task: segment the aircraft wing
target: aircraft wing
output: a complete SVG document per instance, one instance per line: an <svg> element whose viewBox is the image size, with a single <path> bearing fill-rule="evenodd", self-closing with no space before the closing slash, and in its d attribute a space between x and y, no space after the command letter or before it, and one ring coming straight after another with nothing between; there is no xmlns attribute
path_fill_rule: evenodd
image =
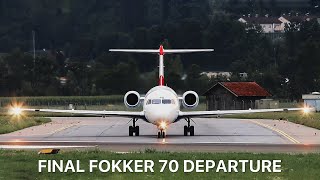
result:
<svg viewBox="0 0 320 180"><path fill-rule="evenodd" d="M186 118L191 117L189 118L196 117L216 116L223 115L242 114L256 113L269 112L275 112L294 111L301 111L305 112L314 111L314 109L312 108L282 108L278 109L258 109L240 110L229 110L205 111L194 111L184 112L180 111L179 113L179 117L182 118Z"/></svg>
<svg viewBox="0 0 320 180"><path fill-rule="evenodd" d="M28 111L31 112L42 112L59 113L63 113L78 114L96 116L112 116L127 117L131 117L144 118L144 113L143 111L139 112L129 111L105 111L87 110L68 110L50 109L26 109L20 108L22 109L14 109L12 110L13 114L18 114L18 112Z"/></svg>

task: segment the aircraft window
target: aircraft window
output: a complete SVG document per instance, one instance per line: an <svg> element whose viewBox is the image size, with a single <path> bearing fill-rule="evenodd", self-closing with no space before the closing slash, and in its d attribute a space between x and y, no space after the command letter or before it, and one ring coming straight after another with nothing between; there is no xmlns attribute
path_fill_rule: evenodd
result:
<svg viewBox="0 0 320 180"><path fill-rule="evenodd" d="M161 99L153 99L152 102L152 104L161 104Z"/></svg>
<svg viewBox="0 0 320 180"><path fill-rule="evenodd" d="M170 99L163 99L162 102L162 104L171 104L172 102L172 100Z"/></svg>

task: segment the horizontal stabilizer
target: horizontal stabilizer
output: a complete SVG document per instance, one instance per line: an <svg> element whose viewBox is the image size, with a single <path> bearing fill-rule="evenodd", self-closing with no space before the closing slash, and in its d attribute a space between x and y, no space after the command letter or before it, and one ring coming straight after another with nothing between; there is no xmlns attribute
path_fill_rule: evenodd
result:
<svg viewBox="0 0 320 180"><path fill-rule="evenodd" d="M154 50L148 49L109 49L110 52L121 52L136 53L150 53L155 54L159 53L159 50L158 49Z"/></svg>
<svg viewBox="0 0 320 180"><path fill-rule="evenodd" d="M212 52L215 50L213 49L163 49L163 51L162 51L158 49L111 49L108 51L113 52L119 52L136 53L143 53L160 54L170 54L183 53L187 53L204 52Z"/></svg>
<svg viewBox="0 0 320 180"><path fill-rule="evenodd" d="M177 53L187 53L202 52L212 52L215 50L213 49L166 49L168 50L164 50L164 53L168 54Z"/></svg>

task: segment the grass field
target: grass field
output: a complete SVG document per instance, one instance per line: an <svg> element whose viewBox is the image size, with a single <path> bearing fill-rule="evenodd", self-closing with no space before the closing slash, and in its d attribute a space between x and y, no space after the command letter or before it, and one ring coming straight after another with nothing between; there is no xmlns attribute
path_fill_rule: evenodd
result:
<svg viewBox="0 0 320 180"><path fill-rule="evenodd" d="M0 134L3 134L8 133L22 129L33 126L39 125L50 122L51 120L47 118L35 117L16 117L4 116L0 116Z"/></svg>
<svg viewBox="0 0 320 180"><path fill-rule="evenodd" d="M285 112L265 113L259 113L247 114L229 115L223 116L224 118L253 119L268 119L281 120L285 120L310 127L317 128L315 129L320 129L320 113L316 113L312 112L308 114L303 114L302 112L294 111L296 112L290 111L292 112Z"/></svg>
<svg viewBox="0 0 320 180"><path fill-rule="evenodd" d="M318 179L320 176L319 166L320 168L320 154L299 154L295 155L285 154L263 154L241 153L176 153L147 151L138 153L120 154L102 151L98 151L72 152L70 151L55 155L38 155L33 151L12 151L0 150L0 179L135 179L139 180L144 179L215 179ZM245 173L240 172L236 173L211 172L205 173L183 173L183 160L212 160L216 161L221 160L247 160L281 160L281 173L251 173L248 168ZM138 160L152 160L155 162L154 173L103 173L95 171L89 174L88 164L89 160ZM87 171L84 173L48 173L46 172L38 173L38 160L42 159L46 160L50 159L59 160L80 160L82 169ZM162 174L160 171L161 165L157 160L176 160L180 163L179 171L175 173L171 173L167 168Z"/></svg>

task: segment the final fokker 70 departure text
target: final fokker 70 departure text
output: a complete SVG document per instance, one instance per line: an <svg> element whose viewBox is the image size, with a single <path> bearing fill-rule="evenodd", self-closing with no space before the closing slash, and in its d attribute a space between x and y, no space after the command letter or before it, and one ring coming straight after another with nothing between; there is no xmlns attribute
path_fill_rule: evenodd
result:
<svg viewBox="0 0 320 180"><path fill-rule="evenodd" d="M174 173L182 170L183 172L188 173L208 173L212 172L221 173L219 172L227 173L236 172L234 173L257 172L281 172L281 160L185 160L181 161L173 160L91 160L84 162L79 161L81 160L38 160L38 172L43 173L43 172L52 173L83 173L88 172L92 173L97 171L104 173L124 173L128 172L133 173L146 173L158 171L161 173L167 171Z"/></svg>

